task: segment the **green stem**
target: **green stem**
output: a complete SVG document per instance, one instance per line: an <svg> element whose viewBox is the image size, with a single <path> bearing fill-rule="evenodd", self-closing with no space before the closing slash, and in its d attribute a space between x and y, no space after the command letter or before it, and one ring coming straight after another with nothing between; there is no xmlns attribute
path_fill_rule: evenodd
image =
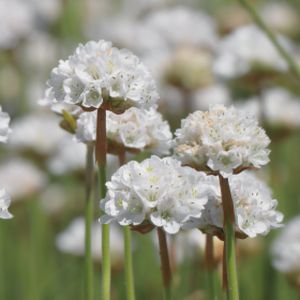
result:
<svg viewBox="0 0 300 300"><path fill-rule="evenodd" d="M222 202L224 217L224 225L225 245L225 255L227 287L227 296L228 300L239 300L238 280L236 264L235 241L235 220L234 207L231 195L228 179L223 177L219 174L219 179L220 183L222 198Z"/></svg>
<svg viewBox="0 0 300 300"><path fill-rule="evenodd" d="M123 230L124 238L124 250L125 272L125 280L126 288L127 300L135 300L134 278L133 265L132 255L131 234L131 230L129 226L124 226ZM119 156L119 165L121 166L125 164L126 160L126 155L125 151L120 151Z"/></svg>
<svg viewBox="0 0 300 300"><path fill-rule="evenodd" d="M246 0L239 0L239 1L243 7L247 10L252 17L256 23L266 34L272 43L288 65L291 71L297 78L300 82L300 69L294 59L283 46L279 43L277 37L264 22L263 20L254 7Z"/></svg>
<svg viewBox="0 0 300 300"><path fill-rule="evenodd" d="M85 300L94 300L93 275L93 262L91 248L91 237L93 217L93 210L94 212L93 201L92 190L94 174L94 156L93 158L94 150L94 145L87 145L86 162L86 173L85 177L86 181L86 191L85 214Z"/></svg>
<svg viewBox="0 0 300 300"><path fill-rule="evenodd" d="M205 254L205 258L206 276L208 295L208 299L215 300L216 300L215 286L214 279L214 257L213 240L213 236L208 234L206 235Z"/></svg>
<svg viewBox="0 0 300 300"><path fill-rule="evenodd" d="M96 149L96 158L98 165L99 176L100 196L102 200L106 195L106 155L107 149L106 126L106 111L104 107L99 107L97 114L97 126ZM102 295L101 300L110 300L111 271L110 262L110 228L108 224L102 224Z"/></svg>
<svg viewBox="0 0 300 300"><path fill-rule="evenodd" d="M163 279L164 293L164 300L171 300L171 272L169 256L167 244L166 235L163 229L159 227L158 226L157 231L158 235L160 252L161 266L161 270Z"/></svg>

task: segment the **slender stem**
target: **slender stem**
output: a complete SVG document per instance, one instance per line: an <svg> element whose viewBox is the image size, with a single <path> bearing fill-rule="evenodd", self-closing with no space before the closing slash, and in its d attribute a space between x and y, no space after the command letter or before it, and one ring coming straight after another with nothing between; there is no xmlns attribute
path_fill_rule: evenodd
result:
<svg viewBox="0 0 300 300"><path fill-rule="evenodd" d="M104 107L99 107L97 114L97 124L96 147L96 160L98 164L99 177L100 195L103 199L106 195L106 155L107 149L106 126L106 111ZM108 224L102 224L102 295L101 300L110 300L111 269L110 264L110 228Z"/></svg>
<svg viewBox="0 0 300 300"><path fill-rule="evenodd" d="M93 262L91 248L91 237L93 217L93 213L94 209L92 192L94 173L94 145L87 145L86 164L86 177L85 175L86 183L86 191L85 214L85 299L90 300L94 299L93 278Z"/></svg>
<svg viewBox="0 0 300 300"><path fill-rule="evenodd" d="M207 283L208 295L208 299L215 300L216 298L215 290L214 277L214 253L213 236L209 234L206 235L205 254L205 263L206 271Z"/></svg>
<svg viewBox="0 0 300 300"><path fill-rule="evenodd" d="M126 289L127 299L130 300L135 300L134 278L133 266L132 253L132 249L131 240L132 240L130 227L128 226L124 226L123 230L124 238L124 250L125 272L125 279ZM125 164L126 160L126 155L125 151L120 151L118 156L119 160L119 165L121 166Z"/></svg>
<svg viewBox="0 0 300 300"><path fill-rule="evenodd" d="M243 7L247 10L252 17L256 23L266 34L272 43L288 65L292 73L296 76L299 81L300 79L300 69L294 59L283 46L279 43L277 37L264 22L263 20L254 7L246 0L239 0L239 1Z"/></svg>
<svg viewBox="0 0 300 300"><path fill-rule="evenodd" d="M159 242L160 253L161 265L161 269L163 281L164 291L164 299L167 300L171 300L171 279L172 279L171 275L171 271L169 257L166 235L163 229L159 227L158 226L157 230Z"/></svg>
<svg viewBox="0 0 300 300"><path fill-rule="evenodd" d="M219 175L220 186L221 188L222 200L224 219L224 223L223 227L225 236L225 252L227 283L227 296L228 300L239 300L238 281L236 265L235 242L235 219L234 208L230 190L228 179L223 177Z"/></svg>

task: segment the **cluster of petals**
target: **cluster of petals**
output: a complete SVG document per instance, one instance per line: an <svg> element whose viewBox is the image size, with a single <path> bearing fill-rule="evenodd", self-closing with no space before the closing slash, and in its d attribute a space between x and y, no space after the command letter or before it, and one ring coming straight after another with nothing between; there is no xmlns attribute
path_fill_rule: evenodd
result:
<svg viewBox="0 0 300 300"><path fill-rule="evenodd" d="M143 110L133 107L124 112L123 114L116 114L112 112L107 112L107 138L113 143L120 145L120 146L142 150L147 150L154 154L161 155L167 155L171 146L172 136L168 122L163 120L161 114L154 109ZM96 137L96 112L85 112L80 115L77 121L76 138L79 142L87 143L95 141Z"/></svg>
<svg viewBox="0 0 300 300"><path fill-rule="evenodd" d="M300 219L299 215L288 222L280 234L275 240L272 245L271 249L272 261L273 266L279 271L286 274L299 274L300 270L300 235L299 233Z"/></svg>
<svg viewBox="0 0 300 300"><path fill-rule="evenodd" d="M238 168L242 168L253 167L257 168L268 163L270 158L268 158L269 152L268 147L270 140L263 129L259 126L255 116L249 115L245 112L231 107L227 108L222 105L215 105L210 107L209 112L197 111L189 115L186 119L182 120L181 128L176 130L174 144L174 155L185 164L198 168L210 168L211 170L220 172L226 178Z"/></svg>
<svg viewBox="0 0 300 300"><path fill-rule="evenodd" d="M11 200L9 195L8 194L5 190L6 189L0 188L0 219L8 219L12 218L12 215L9 213L8 208L10 205Z"/></svg>
<svg viewBox="0 0 300 300"><path fill-rule="evenodd" d="M182 167L178 161L170 157L161 159L156 156L153 156L140 163L132 161L123 166L112 176L111 180L106 184L108 191L105 199L100 202L100 207L105 213L100 219L102 223L108 223L112 221L116 221L122 225L138 225L144 222L150 222L155 226L162 227L167 232L171 234L177 233L183 225L186 222L192 217L199 218L208 199L209 189L206 184L201 184L206 176L204 173L196 171L188 167Z"/></svg>
<svg viewBox="0 0 300 300"><path fill-rule="evenodd" d="M7 142L8 136L11 130L9 126L10 120L10 119L9 115L5 112L3 112L1 106L0 107L0 142L4 143Z"/></svg>
<svg viewBox="0 0 300 300"><path fill-rule="evenodd" d="M246 172L245 172L229 177L229 183L235 212L236 232L254 239L258 235L267 235L271 229L280 227L284 216L276 210L277 200L273 199L270 189L266 185L266 184L257 178L252 173ZM205 232L209 232L213 233L223 229L223 215L222 200L218 180L216 176L208 176L206 180L213 186L209 199L200 218L192 218L185 225L186 228L195 227L200 229Z"/></svg>
<svg viewBox="0 0 300 300"><path fill-rule="evenodd" d="M113 104L123 105L127 107L135 106L147 108L152 106L159 98L156 89L155 82L146 68L139 60L136 56L126 49L120 49L113 47L111 43L103 40L97 42L91 41L84 45L80 44L75 51L73 55L69 56L67 60L60 60L59 65L52 70L51 77L48 83L49 87L46 92L46 98L53 102L62 102L70 104L76 104L86 108L99 108L105 99Z"/></svg>

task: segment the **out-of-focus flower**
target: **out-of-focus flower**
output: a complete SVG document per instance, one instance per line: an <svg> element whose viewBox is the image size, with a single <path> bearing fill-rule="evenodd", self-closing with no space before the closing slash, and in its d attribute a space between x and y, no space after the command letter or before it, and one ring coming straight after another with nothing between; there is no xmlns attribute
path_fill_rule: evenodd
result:
<svg viewBox="0 0 300 300"><path fill-rule="evenodd" d="M34 26L34 17L32 13L31 6L27 5L26 1L18 0L1 0L0 3L0 48L5 49L14 48L20 40L26 37L30 32Z"/></svg>
<svg viewBox="0 0 300 300"><path fill-rule="evenodd" d="M85 226L83 218L77 218L71 222L67 229L58 235L56 241L56 245L59 250L66 253L78 256L84 256L85 252L85 245L84 241L85 233ZM113 264L118 264L122 263L123 259L123 239L122 234L116 226L111 226L110 231L111 244L110 246ZM101 227L98 222L97 222L92 225L92 236L91 240L92 242L92 256L95 261L101 261L102 256L101 253Z"/></svg>
<svg viewBox="0 0 300 300"><path fill-rule="evenodd" d="M245 74L250 71L252 67L259 66L272 69L283 72L287 70L287 67L286 63L271 42L267 37L264 32L254 25L249 25L238 28L227 36L220 42L216 59L214 65L214 70L217 76L228 78L234 78ZM279 42L291 53L294 51L291 43L279 35Z"/></svg>
<svg viewBox="0 0 300 300"><path fill-rule="evenodd" d="M211 105L219 104L228 105L231 103L231 98L229 90L224 85L220 84L214 84L209 86L202 89L197 90L193 95L192 103L191 104L193 111L198 110L208 110Z"/></svg>
<svg viewBox="0 0 300 300"><path fill-rule="evenodd" d="M170 9L171 8L157 11L147 17L145 23L150 27L155 29L168 43L171 47L178 46L187 46L187 45L210 49L215 49L218 40L217 36L216 25L211 17L200 11L194 11L185 7L180 6ZM197 28L197 30L192 30L192 28Z"/></svg>
<svg viewBox="0 0 300 300"><path fill-rule="evenodd" d="M2 111L2 107L0 105L0 142L4 143L7 142L9 134L11 131L10 126L9 128L10 119L9 115L5 112Z"/></svg>
<svg viewBox="0 0 300 300"><path fill-rule="evenodd" d="M233 107L227 108L221 105L215 105L210 107L209 112L197 111L189 115L186 119L182 120L182 124L181 128L175 131L174 150L175 157L184 163L199 168L209 167L212 171L220 171L221 174L226 177L233 173L236 168L245 168L253 166L257 168L268 163L270 158L268 158L269 152L268 147L270 140L263 129L259 126L255 117L238 110Z"/></svg>
<svg viewBox="0 0 300 300"><path fill-rule="evenodd" d="M258 235L265 235L269 233L270 229L280 227L284 216L279 212L275 210L277 205L277 201L273 199L269 188L260 180L250 173L245 172L240 174L229 177L229 184L234 205L236 224L236 231L252 238ZM212 185L214 184L215 188L211 194L203 212L201 218L191 218L189 223L184 226L188 227L195 227L199 228L205 232L213 232L217 229L222 231L223 225L223 212L220 188L219 187L217 177L210 176L209 180Z"/></svg>
<svg viewBox="0 0 300 300"><path fill-rule="evenodd" d="M12 215L9 213L8 208L10 204L11 200L10 197L5 190L6 189L0 188L0 219L8 219L12 218Z"/></svg>
<svg viewBox="0 0 300 300"><path fill-rule="evenodd" d="M269 27L284 34L290 34L292 35L297 32L300 24L298 15L296 10L294 10L292 5L288 3L276 1L277 2L271 2L267 3L262 7L261 11L261 15L264 20Z"/></svg>
<svg viewBox="0 0 300 300"><path fill-rule="evenodd" d="M163 227L166 232L173 234L178 232L184 223L193 216L200 217L207 199L208 188L206 184L201 184L206 175L204 173L198 172L188 167L181 167L179 162L171 158L167 158L161 159L155 156L140 163L132 161L122 167L112 176L111 181L107 183L108 192L106 198L102 200L100 206L105 213L101 218L101 222L106 223L113 221L117 221L122 225L138 225L144 222L151 222L154 226Z"/></svg>
<svg viewBox="0 0 300 300"><path fill-rule="evenodd" d="M291 129L300 127L300 98L292 95L289 91L279 88L274 88L265 91L262 96L263 104L262 110L264 119L266 123L271 126L286 127Z"/></svg>
<svg viewBox="0 0 300 300"><path fill-rule="evenodd" d="M39 112L28 115L16 120L12 123L12 128L14 133L11 137L9 148L10 147L17 150L32 150L42 155L48 155L52 153L56 149L59 142L65 138L65 133L58 127L59 118L54 115L47 113L43 113Z"/></svg>
<svg viewBox="0 0 300 300"><path fill-rule="evenodd" d="M61 60L58 66L52 70L51 77L48 83L49 88L46 92L46 97L55 102L64 102L70 104L77 104L86 108L99 108L102 104L105 98L109 105L115 109L122 109L134 106L148 108L154 105L159 98L154 81L147 69L139 60L136 56L126 49L121 49L114 48L110 42L101 40L98 42L91 41L84 45L79 45L73 54L65 61Z"/></svg>
<svg viewBox="0 0 300 300"><path fill-rule="evenodd" d="M0 172L0 181L2 186L4 186L7 191L11 196L13 201L26 198L38 192L46 185L47 179L44 173L38 169L30 162L19 158L15 158L12 160L7 161L1 165Z"/></svg>
<svg viewBox="0 0 300 300"><path fill-rule="evenodd" d="M279 271L286 274L300 274L300 237L299 233L300 221L300 217L298 216L288 222L280 234L275 240L272 245L271 249L272 261L274 267Z"/></svg>

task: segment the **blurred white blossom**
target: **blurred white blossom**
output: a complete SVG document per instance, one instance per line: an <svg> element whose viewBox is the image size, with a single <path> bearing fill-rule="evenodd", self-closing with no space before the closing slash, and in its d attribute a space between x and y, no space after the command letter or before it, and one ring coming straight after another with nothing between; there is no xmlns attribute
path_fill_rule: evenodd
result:
<svg viewBox="0 0 300 300"><path fill-rule="evenodd" d="M84 218L79 217L74 220L71 223L66 229L57 236L56 241L56 245L59 250L66 253L78 256L85 256L85 227ZM111 226L110 229L110 247L112 258L113 265L114 264L123 262L123 239L121 231L115 226ZM92 256L95 261L101 261L102 257L101 252L102 252L101 245L101 225L97 222L92 224L91 242L92 240Z"/></svg>
<svg viewBox="0 0 300 300"><path fill-rule="evenodd" d="M172 234L177 233L185 222L192 217L200 217L207 199L208 188L205 184L201 184L206 175L204 173L198 172L188 167L181 167L179 162L171 158L167 158L161 159L155 156L140 163L132 161L123 166L112 176L111 181L106 184L108 189L106 198L101 201L100 206L105 213L101 218L101 223L108 223L112 221L117 221L122 225L138 225L146 221L150 222L155 226L162 227L167 232Z"/></svg>
<svg viewBox="0 0 300 300"><path fill-rule="evenodd" d="M299 232L300 222L300 217L298 216L291 220L287 223L278 237L274 241L271 248L272 262L274 267L279 271L283 273L289 274L298 273L299 275L300 269L300 236Z"/></svg>
<svg viewBox="0 0 300 300"><path fill-rule="evenodd" d="M224 37L221 41L218 48L217 55L214 65L214 70L217 76L228 78L234 78L245 74L250 71L252 67L258 64L265 67L271 68L278 71L286 71L287 67L286 63L275 47L273 45L264 32L254 25L246 25L235 30L227 36ZM285 49L291 53L293 52L293 48L290 42L281 36L279 36L279 41Z"/></svg>
<svg viewBox="0 0 300 300"><path fill-rule="evenodd" d="M2 108L0 104L0 142L5 143L7 142L9 134L11 131L10 127L9 126L10 121L10 117L7 113L2 111Z"/></svg>
<svg viewBox="0 0 300 300"><path fill-rule="evenodd" d="M270 162L268 156L270 151L268 147L270 140L263 129L259 127L258 122L255 117L232 107L227 108L222 105L215 105L210 107L209 112L197 111L189 115L186 119L182 120L181 128L175 131L174 150L175 157L181 160L185 164L202 168L208 167L214 171L219 171L223 176L228 177L237 167L248 167L253 166L257 168Z"/></svg>
<svg viewBox="0 0 300 300"><path fill-rule="evenodd" d="M7 193L5 189L1 188L0 189L0 219L8 219L12 218L12 215L9 213L8 208L11 202L10 196Z"/></svg>

